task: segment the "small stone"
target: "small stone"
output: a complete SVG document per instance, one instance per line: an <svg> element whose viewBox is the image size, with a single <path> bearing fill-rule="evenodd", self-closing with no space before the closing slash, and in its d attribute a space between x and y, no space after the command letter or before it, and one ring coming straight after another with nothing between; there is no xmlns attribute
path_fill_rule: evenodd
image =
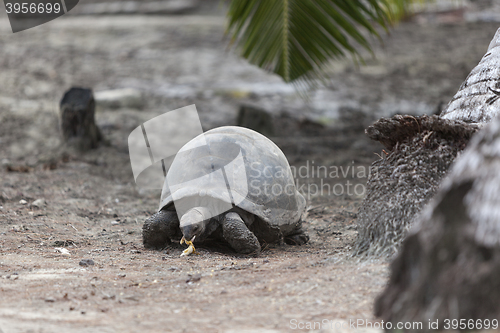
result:
<svg viewBox="0 0 500 333"><path fill-rule="evenodd" d="M28 203L26 200L22 199L18 202L20 203L18 204L25 205Z"/></svg>
<svg viewBox="0 0 500 333"><path fill-rule="evenodd" d="M69 256L71 255L69 251L65 248L60 247L56 247L55 250L57 252L61 253L63 255Z"/></svg>
<svg viewBox="0 0 500 333"><path fill-rule="evenodd" d="M49 297L45 299L45 303L46 302L52 303L56 301L55 298Z"/></svg>
<svg viewBox="0 0 500 333"><path fill-rule="evenodd" d="M83 267L89 266L93 266L95 264L93 260L91 259L82 259L79 263L80 266L85 266Z"/></svg>
<svg viewBox="0 0 500 333"><path fill-rule="evenodd" d="M34 201L31 205L36 207L41 208L46 205L46 201L43 199L38 199Z"/></svg>
<svg viewBox="0 0 500 333"><path fill-rule="evenodd" d="M127 274L121 273L117 275L119 276L117 277L123 278L127 276L125 275Z"/></svg>
<svg viewBox="0 0 500 333"><path fill-rule="evenodd" d="M192 282L196 282L200 281L202 276L200 276L202 275L198 273L193 275L192 274L188 274L188 278L186 279L186 283Z"/></svg>

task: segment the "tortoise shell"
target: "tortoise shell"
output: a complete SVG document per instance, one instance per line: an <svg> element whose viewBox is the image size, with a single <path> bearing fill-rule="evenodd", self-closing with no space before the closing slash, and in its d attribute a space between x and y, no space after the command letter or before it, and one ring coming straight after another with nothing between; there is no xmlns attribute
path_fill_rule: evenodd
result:
<svg viewBox="0 0 500 333"><path fill-rule="evenodd" d="M163 209L174 204L179 218L191 208L199 206L210 207L214 217L236 207L253 214L273 228L277 227L286 233L287 229L292 230L300 220L306 205L305 199L297 190L289 164L283 152L268 138L250 129L233 126L214 128L198 136L183 146L173 160L164 183L159 210Z"/></svg>

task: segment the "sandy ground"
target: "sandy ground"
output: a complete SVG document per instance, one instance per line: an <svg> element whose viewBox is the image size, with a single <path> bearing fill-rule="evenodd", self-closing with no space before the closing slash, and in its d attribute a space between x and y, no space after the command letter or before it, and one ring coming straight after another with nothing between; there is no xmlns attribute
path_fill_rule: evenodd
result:
<svg viewBox="0 0 500 333"><path fill-rule="evenodd" d="M304 101L278 79L251 66L226 49L223 18L207 16L167 17L135 17L69 17L22 33L0 36L0 292L0 332L179 332L287 332L303 326L305 331L351 331L348 320L373 320L372 303L388 279L387 262L376 260L361 262L350 257L350 247L356 236L356 213L363 196L347 192L347 182L364 185L366 177L348 172L338 177L297 177L305 187L309 207L304 226L312 240L305 247L269 246L257 258L237 255L223 247L198 248L202 255L180 258L182 246L173 246L162 251L144 250L141 238L142 221L158 208L159 192L138 190L133 183L126 142L128 134L139 124L169 110L196 103L204 129L234 123L240 103L254 103L278 114L285 111L295 119L309 118L329 125L317 133L274 137L295 168L306 165L367 168L382 148L364 138L363 127L378 115L411 112L416 114L431 113L451 98L471 68L479 61L498 25L491 23L418 24L413 22L403 23L388 37L384 37L384 47L377 47L377 59L368 59L368 66L358 69L345 61L332 66L330 84L312 93L310 101ZM140 90L145 98L141 108L112 110L98 106L96 120L111 145L85 154L58 155L59 137L57 103L66 89L73 85L92 87L96 91L127 86ZM316 195L311 184L322 185L321 181L346 189L340 196L328 191ZM92 259L95 265L80 266L81 259ZM44 199L45 205L33 206L36 199ZM343 323L345 330L334 329Z"/></svg>

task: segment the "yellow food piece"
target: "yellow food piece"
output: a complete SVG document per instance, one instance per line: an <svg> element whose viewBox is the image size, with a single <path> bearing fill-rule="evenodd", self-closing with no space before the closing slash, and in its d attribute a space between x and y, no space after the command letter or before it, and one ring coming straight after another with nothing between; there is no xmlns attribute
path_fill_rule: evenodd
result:
<svg viewBox="0 0 500 333"><path fill-rule="evenodd" d="M181 256L185 256L189 255L193 253L198 255L199 254L196 250L194 246L192 241L190 241L184 240L184 241L189 247L182 252ZM182 243L182 240L181 241Z"/></svg>
<svg viewBox="0 0 500 333"><path fill-rule="evenodd" d="M192 246L190 246L182 252L181 256L186 256L192 254L194 251L194 247Z"/></svg>

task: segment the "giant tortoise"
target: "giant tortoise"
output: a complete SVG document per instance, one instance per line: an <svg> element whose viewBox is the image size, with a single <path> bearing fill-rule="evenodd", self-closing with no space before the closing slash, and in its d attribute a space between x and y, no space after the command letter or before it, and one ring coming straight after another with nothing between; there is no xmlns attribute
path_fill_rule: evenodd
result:
<svg viewBox="0 0 500 333"><path fill-rule="evenodd" d="M250 129L233 126L214 128L198 136L183 146L175 157L168 171L162 192L159 211L145 221L143 228L143 242L146 248L163 248L174 239L191 244L195 241L199 243L211 240L225 240L237 253L258 254L261 249L261 244L270 243L304 244L310 239L303 231L301 218L305 210L306 200L297 190L291 170L284 153L268 138Z"/></svg>

